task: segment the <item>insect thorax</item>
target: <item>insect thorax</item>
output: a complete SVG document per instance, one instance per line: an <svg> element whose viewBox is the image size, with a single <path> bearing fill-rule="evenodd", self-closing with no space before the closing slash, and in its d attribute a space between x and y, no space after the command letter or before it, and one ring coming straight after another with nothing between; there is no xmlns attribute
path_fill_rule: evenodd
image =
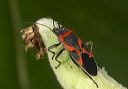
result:
<svg viewBox="0 0 128 89"><path fill-rule="evenodd" d="M59 27L57 28L53 28L54 33L58 36L65 34L65 32L68 32L68 29L67 28Z"/></svg>

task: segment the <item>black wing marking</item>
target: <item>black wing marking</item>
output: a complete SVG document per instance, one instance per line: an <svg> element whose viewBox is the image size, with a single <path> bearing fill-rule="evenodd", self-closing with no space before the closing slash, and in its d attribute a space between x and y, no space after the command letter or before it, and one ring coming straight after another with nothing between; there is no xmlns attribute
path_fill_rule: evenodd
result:
<svg viewBox="0 0 128 89"><path fill-rule="evenodd" d="M96 76L97 74L97 66L95 61L93 57L89 57L89 55L85 53L83 53L81 54L82 58L83 66L82 64L83 69L84 69L91 75ZM72 32L72 33L69 34L69 35L64 38L65 43L71 46L72 47L76 48L77 50L81 50L80 46L79 45L77 36ZM77 60L78 55L74 52L70 52L70 54L73 58L73 60L74 58L76 62ZM91 50L87 47L88 46L83 44L82 46L85 47L85 48L89 53L90 51Z"/></svg>
<svg viewBox="0 0 128 89"><path fill-rule="evenodd" d="M89 55L85 53L83 53L81 54L82 60L82 69L87 71L90 75L95 76L97 75L97 66L95 61L93 57L89 57ZM70 51L69 53L71 56L72 60L78 64L80 66L77 62L80 58L79 59L79 55L76 53L75 49L74 51Z"/></svg>
<svg viewBox="0 0 128 89"><path fill-rule="evenodd" d="M94 61L94 58L92 62L94 62L94 64L93 63L87 66L94 66L92 68L90 67L90 69L88 70L88 69L87 70L85 69L85 66L84 66L84 69L82 68L85 74L93 81L96 86L97 86L98 89L98 84L93 79L90 75L96 76L97 75L97 67L95 66L95 61ZM71 53L70 56L73 62L76 64L77 66L80 67L80 65L77 62L76 60L75 61L73 57L76 57L77 58L75 54L76 52L73 52L73 55ZM87 58L85 57L86 56L86 54L83 53L82 55L83 58ZM82 62L85 63L86 60ZM91 72L89 70L93 71L93 72ZM90 63L88 62L88 63ZM88 71L86 72L86 71ZM89 72L87 73L87 72ZM88 74L88 73L90 73ZM78 55L77 56L78 56ZM88 56L88 55L87 55ZM84 60L84 59L83 59ZM91 59L92 60L92 59ZM91 62L91 61L90 61ZM86 71L85 71L86 70ZM90 74L90 75L89 74Z"/></svg>
<svg viewBox="0 0 128 89"><path fill-rule="evenodd" d="M70 35L65 37L64 38L65 43L79 50L80 50L80 47L78 43L78 39L76 35L72 32L73 33L68 34Z"/></svg>
<svg viewBox="0 0 128 89"><path fill-rule="evenodd" d="M93 57L89 57L89 55L85 53L83 53L81 54L82 58L83 65L82 66L90 75L95 76L97 75L97 66L95 61Z"/></svg>
<svg viewBox="0 0 128 89"><path fill-rule="evenodd" d="M70 55L74 58L73 59L77 61L79 58L79 56L75 50L71 51L69 51Z"/></svg>

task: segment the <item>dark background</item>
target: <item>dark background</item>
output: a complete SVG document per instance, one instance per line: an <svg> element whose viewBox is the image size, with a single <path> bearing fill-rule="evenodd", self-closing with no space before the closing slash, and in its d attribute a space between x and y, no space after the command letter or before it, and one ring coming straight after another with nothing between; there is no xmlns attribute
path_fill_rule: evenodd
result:
<svg viewBox="0 0 128 89"><path fill-rule="evenodd" d="M66 27L71 27L79 36L84 41L88 41L90 40L94 42L93 53L97 62L98 66L103 67L107 70L108 74L111 76L124 86L128 86L128 29L128 0L72 0L16 0L0 0L0 89L61 89L61 87L58 83L49 65L47 58L43 59L45 60L36 61L33 51L28 51L28 53L25 53L23 45L20 34L20 30L25 27L31 25L24 22L33 22L43 17L51 17L53 11L55 14L55 19L59 21Z"/></svg>

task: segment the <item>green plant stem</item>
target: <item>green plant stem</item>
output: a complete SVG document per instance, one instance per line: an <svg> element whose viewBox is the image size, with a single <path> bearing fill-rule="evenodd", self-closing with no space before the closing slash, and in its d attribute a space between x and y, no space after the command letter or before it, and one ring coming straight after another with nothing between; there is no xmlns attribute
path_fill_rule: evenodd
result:
<svg viewBox="0 0 128 89"><path fill-rule="evenodd" d="M128 89L124 87L120 84L107 74L107 72L103 69L105 68L98 68L98 72L97 76L93 77L92 75L92 77L97 84L98 84L99 88L97 88L93 81L80 69L80 68L76 66L74 62L72 62L71 58L69 56L67 51L66 50L60 55L62 56L59 56L58 60L61 61L61 65L56 69L54 68L59 64L56 61L51 59L53 54L51 54L48 50L48 56L51 67L53 70L61 86L65 89L126 89ZM52 45L58 43L57 37L56 37L54 33L49 30L50 29L42 25L39 24L42 24L43 24L51 28L53 28L53 24L52 19L43 18L43 19L38 20L37 23L40 23L38 24L37 25L39 29L39 32L46 47L47 48ZM55 52L58 53L63 47L61 44L60 46L52 50ZM58 22L55 22L55 26L58 26L57 23Z"/></svg>
<svg viewBox="0 0 128 89"><path fill-rule="evenodd" d="M21 21L19 9L18 4L18 0L10 0L8 1L10 14L11 19L12 23L11 21L12 24L11 24L13 28L14 36L14 40L15 48L16 58L15 56L16 60L16 66L17 70L18 80L20 87L20 89L30 89L29 81L27 71L26 65L25 54L23 48L21 44L23 44L20 38L16 38L19 37L20 33L18 29L19 29L18 25L21 26Z"/></svg>

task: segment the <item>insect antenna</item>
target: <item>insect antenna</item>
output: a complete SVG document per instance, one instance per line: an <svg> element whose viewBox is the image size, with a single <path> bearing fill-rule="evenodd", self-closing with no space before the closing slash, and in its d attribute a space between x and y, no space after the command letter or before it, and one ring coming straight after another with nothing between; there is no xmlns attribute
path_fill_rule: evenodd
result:
<svg viewBox="0 0 128 89"><path fill-rule="evenodd" d="M38 23L36 23L34 24L38 24L46 27L52 31L53 33L53 29L49 27L46 25Z"/></svg>
<svg viewBox="0 0 128 89"><path fill-rule="evenodd" d="M52 16L53 20L53 24L54 28L56 28L54 22L54 11Z"/></svg>
<svg viewBox="0 0 128 89"><path fill-rule="evenodd" d="M53 24L54 28L56 28L55 25L54 21L55 23L54 17L55 19L54 11L52 16L53 20ZM62 28L59 22L58 23L58 27L61 28Z"/></svg>
<svg viewBox="0 0 128 89"><path fill-rule="evenodd" d="M53 33L53 29L49 27L46 25L40 23L34 22L26 22L24 23L34 24L38 24L46 27L52 31Z"/></svg>

